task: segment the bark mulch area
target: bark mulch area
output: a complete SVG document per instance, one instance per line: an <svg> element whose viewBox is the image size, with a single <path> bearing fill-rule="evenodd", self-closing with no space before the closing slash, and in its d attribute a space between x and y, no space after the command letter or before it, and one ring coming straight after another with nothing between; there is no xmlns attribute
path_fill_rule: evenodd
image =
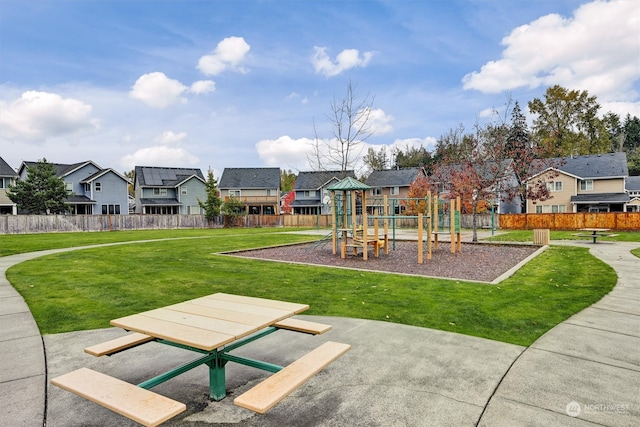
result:
<svg viewBox="0 0 640 427"><path fill-rule="evenodd" d="M414 241L395 241L395 251L391 242L388 256L381 249L379 258L373 257L373 249L369 250L368 260L364 262L361 251L357 256L349 254L345 260L341 259L339 253L333 256L330 242L319 244L301 244L236 252L232 255L261 259L368 270L477 281L491 282L538 250L539 246L474 243L463 243L461 252L451 254L449 242L440 242L438 250L433 250L432 260L427 260L426 245L424 247L424 264L418 264L418 243Z"/></svg>

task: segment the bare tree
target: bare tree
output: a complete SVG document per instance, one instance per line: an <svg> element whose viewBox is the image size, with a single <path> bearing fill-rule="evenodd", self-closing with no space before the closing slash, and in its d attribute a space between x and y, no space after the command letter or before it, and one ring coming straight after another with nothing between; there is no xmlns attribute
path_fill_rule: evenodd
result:
<svg viewBox="0 0 640 427"><path fill-rule="evenodd" d="M313 125L315 138L312 144L312 152L306 157L309 163L315 170L339 170L343 172L353 169L356 160L361 156L364 146L364 142L375 133L372 123L372 107L374 98L368 93L362 98L356 92L356 86L349 81L345 96L340 99L334 98L330 104L330 111L326 116L332 127L332 137L328 139L322 138L319 134L315 121Z"/></svg>

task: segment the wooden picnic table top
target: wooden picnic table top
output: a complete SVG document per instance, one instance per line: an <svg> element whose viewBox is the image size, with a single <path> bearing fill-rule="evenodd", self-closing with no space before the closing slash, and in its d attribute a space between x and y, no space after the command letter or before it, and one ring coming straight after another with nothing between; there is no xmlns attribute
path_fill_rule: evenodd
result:
<svg viewBox="0 0 640 427"><path fill-rule="evenodd" d="M112 325L123 329L142 333L161 339L207 351L214 350L271 325L308 309L309 305L221 293L217 293L184 302L112 320Z"/></svg>

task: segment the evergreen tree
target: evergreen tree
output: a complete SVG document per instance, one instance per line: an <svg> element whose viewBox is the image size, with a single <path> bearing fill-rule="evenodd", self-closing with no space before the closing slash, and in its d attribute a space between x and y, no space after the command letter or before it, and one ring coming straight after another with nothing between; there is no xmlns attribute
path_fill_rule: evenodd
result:
<svg viewBox="0 0 640 427"><path fill-rule="evenodd" d="M545 183L541 183L537 185L533 185L527 181L531 176L540 171L554 165L552 160L547 157L549 153L544 151L544 147L539 146L534 143L529 132L526 119L519 106L519 104L516 100L512 113L512 120L507 134L505 158L513 160L513 171L518 185L510 191L510 196L519 198L522 211L526 211L526 199L539 200L543 200L549 197L547 188Z"/></svg>
<svg viewBox="0 0 640 427"><path fill-rule="evenodd" d="M224 227L233 227L238 226L238 218L246 214L246 206L239 200L232 195L231 194L226 202L222 204L221 208L221 212L224 216Z"/></svg>
<svg viewBox="0 0 640 427"><path fill-rule="evenodd" d="M429 170L433 161L431 154L423 146L417 147L412 147L406 146L405 151L398 149L395 154L395 167L399 169L415 167L424 167Z"/></svg>
<svg viewBox="0 0 640 427"><path fill-rule="evenodd" d="M31 167L27 167L27 174L26 179L17 181L16 184L8 188L7 195L13 202L17 204L19 209L31 214L56 214L63 213L68 210L68 204L64 201L69 195L65 188L64 181L56 176L56 172L52 164L47 162L44 158Z"/></svg>
<svg viewBox="0 0 640 427"><path fill-rule="evenodd" d="M287 193L293 190L297 176L293 171L289 170L281 170L280 175L280 191Z"/></svg>
<svg viewBox="0 0 640 427"><path fill-rule="evenodd" d="M198 200L199 205L205 212L205 216L207 220L211 221L220 215L220 213L222 202L219 196L218 184L217 179L215 179L213 171L209 167L207 175L207 179L205 183L205 190L208 198L204 201Z"/></svg>
<svg viewBox="0 0 640 427"><path fill-rule="evenodd" d="M371 147L368 148L367 152L363 158L363 161L370 171L377 171L384 170L388 169L389 165L389 158L386 147L384 146L378 151Z"/></svg>
<svg viewBox="0 0 640 427"><path fill-rule="evenodd" d="M636 116L631 117L630 114L627 114L623 125L625 137L624 140L623 147L625 151L629 152L640 149L640 119Z"/></svg>

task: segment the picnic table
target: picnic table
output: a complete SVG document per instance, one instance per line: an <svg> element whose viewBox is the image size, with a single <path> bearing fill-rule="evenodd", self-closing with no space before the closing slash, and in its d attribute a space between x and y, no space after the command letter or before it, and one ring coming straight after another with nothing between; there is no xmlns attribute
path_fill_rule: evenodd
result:
<svg viewBox="0 0 640 427"><path fill-rule="evenodd" d="M577 234L577 236L585 237L589 237L593 239L593 244L597 243L597 238L600 237L610 237L614 235L607 233L607 232L612 230L608 228L582 228L578 230L581 231L588 232L591 234Z"/></svg>
<svg viewBox="0 0 640 427"><path fill-rule="evenodd" d="M112 320L111 324L134 333L86 348L84 352L96 356L111 355L152 341L188 350L199 355L196 359L135 385L86 368L82 368L51 380L52 384L79 395L147 426L156 426L186 410L184 404L150 391L153 387L203 364L209 366L209 392L211 400L218 401L226 397L226 363L233 362L275 373L261 383L234 399L235 404L260 413L265 412L333 361L350 349L349 345L329 341L285 367L267 362L231 354L233 350L282 329L305 333L320 334L330 329L328 325L291 318L308 309L309 305L221 293L211 295Z"/></svg>

